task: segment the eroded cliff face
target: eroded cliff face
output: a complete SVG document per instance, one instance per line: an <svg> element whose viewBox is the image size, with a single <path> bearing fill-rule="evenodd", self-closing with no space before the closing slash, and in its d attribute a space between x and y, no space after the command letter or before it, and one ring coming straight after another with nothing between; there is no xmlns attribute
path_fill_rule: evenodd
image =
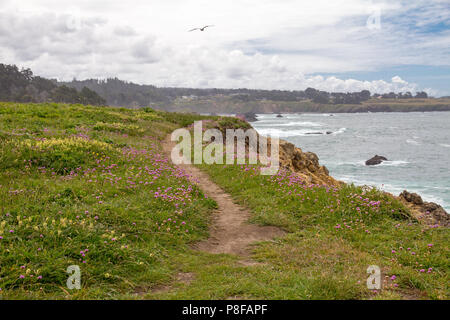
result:
<svg viewBox="0 0 450 320"><path fill-rule="evenodd" d="M398 199L404 203L411 211L416 218L430 225L434 224L446 227L450 227L450 215L439 205L435 203L431 202L424 202L421 196L415 193L411 193L405 190L399 195Z"/></svg>
<svg viewBox="0 0 450 320"><path fill-rule="evenodd" d="M324 166L320 165L318 156L314 153L310 152L303 152L302 149L287 141L280 139L279 142L279 162L280 167L288 170L297 174L309 183L314 184L340 186L343 182L338 181L329 175L328 169ZM219 129L225 138L226 130L231 128L229 123L224 123L213 121L204 122L209 127ZM245 130L252 127L248 123L243 120L239 120L243 122L242 127ZM270 156L271 144L271 140L269 137L267 140L268 145L267 149ZM246 144L246 151L249 152L249 144L247 139ZM257 134L259 142L260 136ZM235 123L231 124L231 125L235 125Z"/></svg>
<svg viewBox="0 0 450 320"><path fill-rule="evenodd" d="M320 165L318 156L311 152L303 152L302 150L291 143L280 139L279 150L280 167L284 168L299 175L311 184L318 184L338 186L343 184L329 175L328 169L324 166Z"/></svg>

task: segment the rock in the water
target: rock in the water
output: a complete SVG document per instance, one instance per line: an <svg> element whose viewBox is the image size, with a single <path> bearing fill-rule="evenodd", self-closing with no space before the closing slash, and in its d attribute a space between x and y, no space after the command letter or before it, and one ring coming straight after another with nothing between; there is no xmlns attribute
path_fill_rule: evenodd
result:
<svg viewBox="0 0 450 320"><path fill-rule="evenodd" d="M279 113L276 117L280 118L284 117L280 114Z"/></svg>
<svg viewBox="0 0 450 320"><path fill-rule="evenodd" d="M382 156L375 155L374 157L366 161L365 163L367 166L372 165L377 165L383 162L384 161L388 161L388 159Z"/></svg>

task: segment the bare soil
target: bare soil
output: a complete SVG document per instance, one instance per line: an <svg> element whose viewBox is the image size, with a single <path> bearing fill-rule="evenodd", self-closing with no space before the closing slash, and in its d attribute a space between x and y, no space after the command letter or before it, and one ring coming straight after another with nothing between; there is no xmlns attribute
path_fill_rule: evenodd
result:
<svg viewBox="0 0 450 320"><path fill-rule="evenodd" d="M210 236L208 240L196 244L195 248L201 251L218 254L222 253L238 255L245 257L249 255L252 243L262 241L269 241L276 237L282 236L285 232L278 228L270 226L261 226L248 223L251 214L248 209L241 206L233 201L232 197L212 181L208 175L193 165L180 165L192 178L199 186L207 196L215 200L219 207L214 211L212 219L212 224L210 228ZM168 136L163 142L162 146L165 153L170 159L171 152L175 144ZM250 264L248 260L243 263Z"/></svg>

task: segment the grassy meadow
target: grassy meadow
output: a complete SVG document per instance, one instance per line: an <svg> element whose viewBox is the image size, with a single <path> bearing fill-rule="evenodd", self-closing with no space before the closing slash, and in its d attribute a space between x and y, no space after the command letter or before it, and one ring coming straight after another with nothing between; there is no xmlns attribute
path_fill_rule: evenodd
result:
<svg viewBox="0 0 450 320"><path fill-rule="evenodd" d="M282 275L295 274L296 281L291 282L305 290L303 298L322 299L362 299L366 298L385 299L449 299L449 247L450 234L448 229L434 226L425 226L412 218L407 208L400 202L374 188L347 185L339 188L308 184L296 175L284 170L273 176L262 176L257 166L243 165L201 165L203 169L238 202L252 209L254 223L277 226L289 231L288 235L276 242L258 245L255 249L254 256L257 260L274 268ZM366 286L368 265L378 265L382 272L383 288L380 292L368 290ZM285 291L294 290L287 281Z"/></svg>
<svg viewBox="0 0 450 320"><path fill-rule="evenodd" d="M176 268L171 257L186 250L187 244L207 236L207 215L215 205L213 201L206 199L199 189L187 180L183 172L173 167L160 151L159 141L175 128L191 122L190 116L172 115L166 117L149 109L137 111L123 109L74 105L0 103L0 285L2 298L114 298L124 294L132 294L138 288L147 289L168 281ZM67 270L68 265L80 265L82 276L82 290L66 291Z"/></svg>
<svg viewBox="0 0 450 320"><path fill-rule="evenodd" d="M204 195L201 189L189 180L185 172L173 166L161 150L161 140L176 128L188 126L194 121L208 118L196 115L158 112L148 108L138 110L77 105L0 103L0 297L4 299L337 299L398 299L417 298L448 299L449 239L448 229L425 227L410 217L408 210L400 203L378 191L348 186L339 189L309 184L284 171L275 176L260 176L256 166L236 165L200 165L214 181L231 194L236 201L253 211L252 223L278 226L289 232L285 237L254 245L252 258L259 264L244 265L238 257L223 254L215 255L193 250L190 245L207 237L211 213L217 204ZM368 265L379 265L383 270L384 289L379 292L369 291L366 286ZM80 265L82 290L69 290L66 285L68 275L65 270L71 265ZM233 121L220 119L224 125L233 125Z"/></svg>

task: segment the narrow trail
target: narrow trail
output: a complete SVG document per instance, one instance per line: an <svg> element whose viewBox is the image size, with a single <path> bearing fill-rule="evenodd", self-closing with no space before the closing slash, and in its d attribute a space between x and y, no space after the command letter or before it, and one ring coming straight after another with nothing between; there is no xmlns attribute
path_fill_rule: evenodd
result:
<svg viewBox="0 0 450 320"><path fill-rule="evenodd" d="M272 240L275 237L285 234L285 232L277 227L265 226L260 226L248 223L251 213L245 208L233 202L232 197L211 180L209 176L199 169L192 165L178 165L183 168L193 179L197 181L199 186L207 196L215 200L219 207L214 211L212 224L210 227L210 238L197 244L195 248L201 251L218 254L220 253L233 254L243 257L247 257L250 253L250 245L255 242ZM162 143L163 151L169 159L175 142L170 141L170 134ZM248 260L241 262L249 265L255 264Z"/></svg>

